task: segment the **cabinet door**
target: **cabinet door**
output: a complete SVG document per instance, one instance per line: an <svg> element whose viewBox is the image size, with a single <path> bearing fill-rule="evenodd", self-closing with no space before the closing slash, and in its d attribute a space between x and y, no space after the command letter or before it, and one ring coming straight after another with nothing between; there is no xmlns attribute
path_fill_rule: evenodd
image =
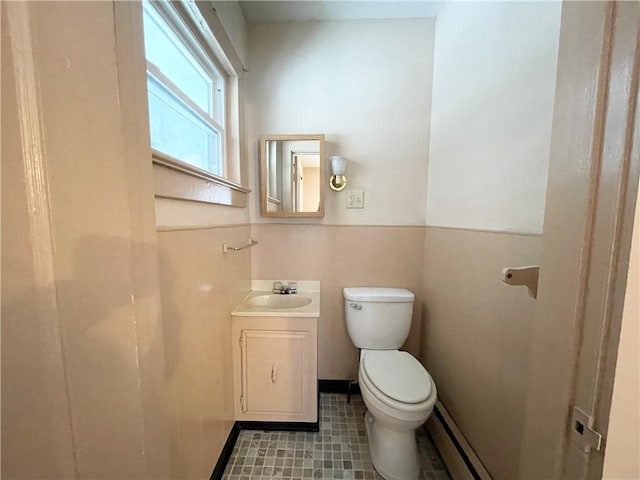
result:
<svg viewBox="0 0 640 480"><path fill-rule="evenodd" d="M241 349L242 413L248 416L275 415L284 420L289 417L293 420L300 419L306 415L311 403L308 374L309 366L308 352L313 351L308 344L311 336L309 331L283 331L243 329L241 335Z"/></svg>

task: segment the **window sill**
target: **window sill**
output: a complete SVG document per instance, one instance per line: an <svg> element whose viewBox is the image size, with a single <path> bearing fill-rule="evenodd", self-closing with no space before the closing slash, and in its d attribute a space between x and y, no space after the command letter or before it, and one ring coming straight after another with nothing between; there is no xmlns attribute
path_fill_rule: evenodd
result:
<svg viewBox="0 0 640 480"><path fill-rule="evenodd" d="M155 197L202 202L243 208L247 206L247 199L250 189L241 185L163 154L154 150L152 154L155 190Z"/></svg>

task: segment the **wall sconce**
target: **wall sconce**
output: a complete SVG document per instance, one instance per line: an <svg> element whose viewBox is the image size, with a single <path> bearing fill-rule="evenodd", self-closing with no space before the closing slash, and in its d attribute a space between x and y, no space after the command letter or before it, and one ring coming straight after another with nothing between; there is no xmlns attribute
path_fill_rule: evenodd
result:
<svg viewBox="0 0 640 480"><path fill-rule="evenodd" d="M347 181L344 174L346 170L346 161L345 157L335 156L330 157L332 170L333 175L330 178L329 185L331 189L335 191L339 191L343 190L346 186Z"/></svg>

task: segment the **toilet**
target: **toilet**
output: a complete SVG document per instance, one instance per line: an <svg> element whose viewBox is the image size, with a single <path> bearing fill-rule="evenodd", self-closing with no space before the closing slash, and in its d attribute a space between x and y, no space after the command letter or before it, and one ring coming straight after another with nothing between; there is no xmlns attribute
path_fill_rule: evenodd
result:
<svg viewBox="0 0 640 480"><path fill-rule="evenodd" d="M346 327L353 344L361 350L358 377L362 397L367 408L365 422L372 461L375 468L386 480L418 480L420 471L415 432L427 419L433 410L437 394L435 385L431 377L418 360L408 353L399 350L409 334L415 295L408 290L399 288L365 287L343 288Z"/></svg>

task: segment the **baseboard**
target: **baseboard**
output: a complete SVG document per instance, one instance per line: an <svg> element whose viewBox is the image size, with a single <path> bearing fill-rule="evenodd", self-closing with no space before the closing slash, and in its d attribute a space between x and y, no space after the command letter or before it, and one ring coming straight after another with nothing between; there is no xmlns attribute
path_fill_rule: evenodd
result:
<svg viewBox="0 0 640 480"><path fill-rule="evenodd" d="M234 423L225 443L209 480L221 480L226 467L234 448L241 429L237 422Z"/></svg>
<svg viewBox="0 0 640 480"><path fill-rule="evenodd" d="M279 422L257 421L238 421L235 423L239 424L240 430L254 430L277 431L291 431L314 432L319 432L319 422Z"/></svg>
<svg viewBox="0 0 640 480"><path fill-rule="evenodd" d="M360 388L358 383L350 380L340 380L320 379L319 382L319 392L324 393L336 393L345 394L356 393L360 393Z"/></svg>
<svg viewBox="0 0 640 480"><path fill-rule="evenodd" d="M441 402L437 401L432 414L426 424L427 429L453 480L492 480L492 478L475 453Z"/></svg>

